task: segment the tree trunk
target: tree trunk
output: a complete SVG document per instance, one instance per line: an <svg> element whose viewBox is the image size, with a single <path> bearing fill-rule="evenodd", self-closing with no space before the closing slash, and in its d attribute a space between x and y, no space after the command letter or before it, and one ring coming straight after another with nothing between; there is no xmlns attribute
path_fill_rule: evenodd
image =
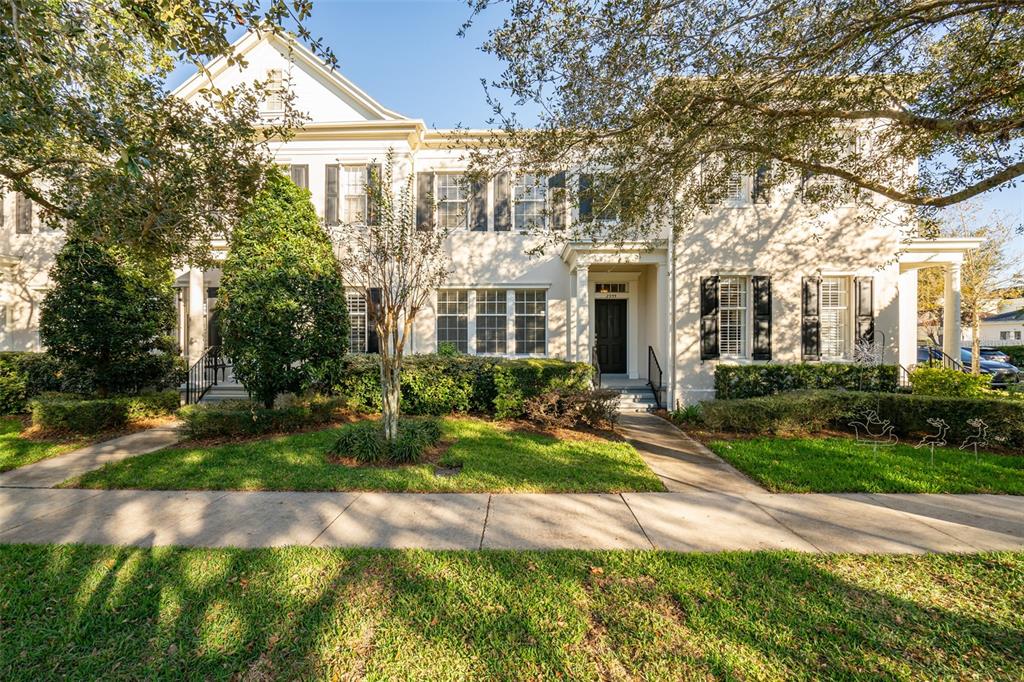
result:
<svg viewBox="0 0 1024 682"><path fill-rule="evenodd" d="M980 317L976 311L972 315L972 374L976 376L980 374Z"/></svg>
<svg viewBox="0 0 1024 682"><path fill-rule="evenodd" d="M400 413L400 364L392 357L385 358L382 354L381 364L382 410L382 422L385 439L390 443L396 439L398 431L398 421Z"/></svg>

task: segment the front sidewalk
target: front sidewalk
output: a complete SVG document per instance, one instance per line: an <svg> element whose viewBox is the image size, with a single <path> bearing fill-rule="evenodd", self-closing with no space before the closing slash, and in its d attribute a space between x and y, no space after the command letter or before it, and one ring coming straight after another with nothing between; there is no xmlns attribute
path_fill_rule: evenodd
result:
<svg viewBox="0 0 1024 682"><path fill-rule="evenodd" d="M901 553L986 551L1024 548L1024 498L992 495L800 495L758 494L743 496L715 493L537 494L441 494L87 490L0 489L0 543L55 543L260 547L290 545L447 549L656 549L700 551L787 549L811 552Z"/></svg>

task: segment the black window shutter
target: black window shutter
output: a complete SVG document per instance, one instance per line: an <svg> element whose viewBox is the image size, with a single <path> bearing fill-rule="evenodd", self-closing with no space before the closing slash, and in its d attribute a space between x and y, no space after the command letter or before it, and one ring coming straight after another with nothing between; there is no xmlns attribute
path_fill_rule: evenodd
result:
<svg viewBox="0 0 1024 682"><path fill-rule="evenodd" d="M327 225L335 225L339 223L339 166L336 164L325 165L325 195L324 218Z"/></svg>
<svg viewBox="0 0 1024 682"><path fill-rule="evenodd" d="M487 203L487 183L484 181L474 181L470 187L470 211L471 213L469 223L472 231L487 231L488 226Z"/></svg>
<svg viewBox="0 0 1024 682"><path fill-rule="evenodd" d="M429 172L417 173L417 192L416 215L416 225L418 230L429 230L433 228L434 222L434 174Z"/></svg>
<svg viewBox="0 0 1024 682"><path fill-rule="evenodd" d="M31 234L32 230L32 220L33 208L31 199L20 192L16 194L16 210L15 221L16 219L15 230L16 234Z"/></svg>
<svg viewBox="0 0 1024 682"><path fill-rule="evenodd" d="M700 279L700 346L701 360L715 359L719 357L719 330L718 326L719 288L719 276L711 276Z"/></svg>
<svg viewBox="0 0 1024 682"><path fill-rule="evenodd" d="M820 360L820 289L821 277L804 277L802 285L802 321L801 325L802 355L803 360L810 361Z"/></svg>
<svg viewBox="0 0 1024 682"><path fill-rule="evenodd" d="M566 228L566 171L560 171L549 178L548 184L550 197L550 209L552 216L551 225L552 229L561 230Z"/></svg>
<svg viewBox="0 0 1024 682"><path fill-rule="evenodd" d="M753 337L752 360L771 360L772 352L771 340L772 322L772 303L771 278L766 276L753 276L752 280L753 298Z"/></svg>
<svg viewBox="0 0 1024 682"><path fill-rule="evenodd" d="M376 328L376 317L374 314L381 302L381 288L370 288L369 291L367 311L367 340L366 353L379 353L380 348L379 339Z"/></svg>
<svg viewBox="0 0 1024 682"><path fill-rule="evenodd" d="M290 175L293 182L298 186L305 189L308 189L308 165L290 165Z"/></svg>
<svg viewBox="0 0 1024 682"><path fill-rule="evenodd" d="M382 179L382 164L368 164L366 171L367 175L366 180L367 191L366 206L366 215L367 225L379 225L379 211L372 199L372 192L375 191Z"/></svg>
<svg viewBox="0 0 1024 682"><path fill-rule="evenodd" d="M511 197L510 176L508 172L498 173L494 180L494 231L510 231L512 226L511 205Z"/></svg>
<svg viewBox="0 0 1024 682"><path fill-rule="evenodd" d="M5 221L6 203L6 194L0 191L0 226L4 225Z"/></svg>
<svg viewBox="0 0 1024 682"><path fill-rule="evenodd" d="M593 175L585 172L579 175L579 217L580 221L589 220L593 217Z"/></svg>
<svg viewBox="0 0 1024 682"><path fill-rule="evenodd" d="M855 279L856 302L855 308L856 330L856 340L865 343L871 343L874 339L874 308L873 301L874 277L859 277Z"/></svg>

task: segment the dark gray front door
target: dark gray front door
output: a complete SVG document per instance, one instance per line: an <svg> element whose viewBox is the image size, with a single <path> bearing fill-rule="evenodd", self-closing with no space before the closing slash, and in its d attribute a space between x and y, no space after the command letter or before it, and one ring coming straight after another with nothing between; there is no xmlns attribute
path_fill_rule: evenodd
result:
<svg viewBox="0 0 1024 682"><path fill-rule="evenodd" d="M595 304L595 345L602 373L618 374L627 372L627 348L626 343L627 301L623 299L596 299Z"/></svg>

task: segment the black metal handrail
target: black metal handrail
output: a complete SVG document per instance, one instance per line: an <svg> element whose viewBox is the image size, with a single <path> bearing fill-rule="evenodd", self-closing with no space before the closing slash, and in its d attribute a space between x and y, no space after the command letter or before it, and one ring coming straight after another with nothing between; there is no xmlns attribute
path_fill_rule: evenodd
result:
<svg viewBox="0 0 1024 682"><path fill-rule="evenodd" d="M962 372L968 371L960 361L948 355L941 349L935 346L925 346L928 350L928 357L926 362L922 363L919 362L918 365L924 364L925 366L932 367L940 366L946 369L951 369Z"/></svg>
<svg viewBox="0 0 1024 682"><path fill-rule="evenodd" d="M601 388L602 378L602 373L597 350L595 347L592 352L592 364L594 368L594 384L596 388Z"/></svg>
<svg viewBox="0 0 1024 682"><path fill-rule="evenodd" d="M654 350L652 346L648 346L648 383L654 395L656 405L659 410L662 406L661 392L663 389L663 372Z"/></svg>
<svg viewBox="0 0 1024 682"><path fill-rule="evenodd" d="M227 363L223 360L219 346L210 346L189 369L186 379L184 394L185 405L198 403L212 386L218 385L218 372L221 376L220 381L226 380Z"/></svg>

